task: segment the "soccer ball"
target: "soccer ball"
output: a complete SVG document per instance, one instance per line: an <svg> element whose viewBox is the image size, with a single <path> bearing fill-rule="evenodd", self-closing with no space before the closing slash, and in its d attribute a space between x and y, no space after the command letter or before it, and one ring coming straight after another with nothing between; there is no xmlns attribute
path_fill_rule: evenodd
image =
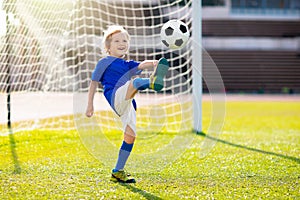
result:
<svg viewBox="0 0 300 200"><path fill-rule="evenodd" d="M190 33L187 25L181 21L179 20L171 20L167 22L166 22L161 29L161 40L163 44L167 47L171 49L179 49L183 48L186 44L190 36Z"/></svg>

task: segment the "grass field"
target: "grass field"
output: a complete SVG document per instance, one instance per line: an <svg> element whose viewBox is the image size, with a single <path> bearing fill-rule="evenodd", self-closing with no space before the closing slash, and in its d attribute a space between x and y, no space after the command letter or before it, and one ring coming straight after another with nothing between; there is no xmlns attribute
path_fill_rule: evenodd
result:
<svg viewBox="0 0 300 200"><path fill-rule="evenodd" d="M165 167L162 171L137 173L128 169L137 179L137 184L117 184L109 181L111 169L105 166L91 155L83 145L76 131L44 131L40 130L24 131L0 137L0 199L300 199L299 185L300 177L300 102L273 102L269 101L253 102L232 102L226 104L226 118L223 131L219 138L209 138L218 142L215 147L206 158L200 159L197 155L200 142L204 139L204 135L197 135L197 142L192 145L173 163ZM210 110L207 103L203 103L203 116L210 116ZM204 131L209 127L209 120L203 120ZM145 148L151 148L151 137L148 144L143 140ZM161 133L167 139L173 135L168 133ZM152 166L158 165L154 160ZM138 144L135 148L142 148Z"/></svg>

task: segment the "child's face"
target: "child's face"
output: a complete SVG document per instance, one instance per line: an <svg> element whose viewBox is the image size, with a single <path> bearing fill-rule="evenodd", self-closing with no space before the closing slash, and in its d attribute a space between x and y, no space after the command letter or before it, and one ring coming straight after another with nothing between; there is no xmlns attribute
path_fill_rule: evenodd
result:
<svg viewBox="0 0 300 200"><path fill-rule="evenodd" d="M128 50L129 46L129 41L127 35L124 33L120 32L112 35L109 51L109 55L120 58L124 57Z"/></svg>

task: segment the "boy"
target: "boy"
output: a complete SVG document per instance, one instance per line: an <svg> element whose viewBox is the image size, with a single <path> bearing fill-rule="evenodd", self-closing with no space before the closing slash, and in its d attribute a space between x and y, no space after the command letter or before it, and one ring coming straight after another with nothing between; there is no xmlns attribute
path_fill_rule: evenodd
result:
<svg viewBox="0 0 300 200"><path fill-rule="evenodd" d="M154 60L146 60L142 62L131 61L124 60L129 48L130 37L128 33L123 27L114 25L115 26L110 26L104 34L103 43L105 50L108 56L99 60L92 74L91 82L88 95L88 103L86 111L86 116L91 117L94 111L93 104L94 95L99 81L104 86L104 96L116 114L120 116L122 122L124 133L124 139L119 151L118 159L115 167L112 171L111 177L111 181L127 183L135 183L135 179L124 171L124 167L132 149L136 136L136 104L134 99L133 99L138 90L152 89L159 92L163 86L163 79L168 70L168 61L164 58L160 59L160 61ZM150 78L137 78L131 80L132 76L138 75L145 69L154 69L154 71Z"/></svg>

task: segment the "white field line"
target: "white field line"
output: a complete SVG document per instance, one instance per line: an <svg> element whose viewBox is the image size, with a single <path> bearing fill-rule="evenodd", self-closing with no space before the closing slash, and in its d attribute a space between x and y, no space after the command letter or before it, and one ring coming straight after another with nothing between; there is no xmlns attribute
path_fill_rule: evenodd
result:
<svg viewBox="0 0 300 200"><path fill-rule="evenodd" d="M11 121L15 122L27 120L34 120L55 117L66 115L72 115L79 112L81 113L85 111L87 103L87 93L74 94L72 93L54 93L34 92L29 93L11 93ZM154 94L137 94L135 98L137 103L138 107L149 106L157 104L176 103L188 102L192 100L190 96L182 96ZM267 101L290 102L300 102L300 95L226 95L226 101ZM94 105L95 111L110 110L112 109L110 107L102 93L96 93L94 100ZM5 93L0 93L0 124L4 124L7 123L7 106L6 99L7 97ZM205 101L211 101L211 98L209 94L204 94L202 99Z"/></svg>
<svg viewBox="0 0 300 200"><path fill-rule="evenodd" d="M87 93L74 94L72 93L53 93L33 92L28 93L11 93L11 121L15 122L27 120L34 120L55 117L67 115L72 115L75 113L84 113L86 108L87 102ZM174 97L173 95L151 95L139 94L135 97L138 107L147 106L158 104L174 102L180 102L188 100L188 97L183 100L178 97ZM94 100L94 107L95 111L111 110L111 109L104 96L102 93L96 93ZM4 124L7 123L7 105L6 101L7 95L2 93L0 96L0 124Z"/></svg>

